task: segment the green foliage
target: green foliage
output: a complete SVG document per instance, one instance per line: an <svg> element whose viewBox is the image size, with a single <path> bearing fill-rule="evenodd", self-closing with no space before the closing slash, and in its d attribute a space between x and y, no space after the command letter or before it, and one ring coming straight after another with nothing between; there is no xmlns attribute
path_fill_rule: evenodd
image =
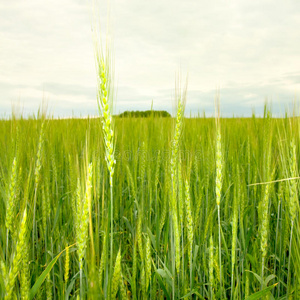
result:
<svg viewBox="0 0 300 300"><path fill-rule="evenodd" d="M0 298L4 299L6 293L12 299L24 297L46 299L47 295L57 299L76 299L80 294L80 274L82 278L82 299L104 299L112 296L121 299L142 299L148 297L154 299L177 299L181 298L204 299L258 299L262 297L285 298L288 292L293 299L300 298L299 203L299 164L300 130L298 118L274 119L267 112L264 118L236 119L220 119L222 162L222 183L220 187L220 229L221 247L219 247L218 212L216 201L217 153L215 120L208 118L182 119L175 150L176 119L170 118L113 118L115 136L113 192L114 205L113 218L113 258L110 251L111 234L110 201L111 192L110 175L106 159L107 151L101 121L97 119L13 119L0 122ZM79 272L78 250L81 246L83 250L80 256L82 272ZM180 260L176 268L175 253ZM84 236L83 240L78 238L78 232ZM65 252L66 245L74 245ZM21 238L20 231L28 233ZM267 184L249 185L273 181ZM8 215L14 221L8 223ZM221 253L221 266L219 260L219 249ZM112 277L107 276L112 268ZM14 204L11 199L18 199Z"/></svg>
<svg viewBox="0 0 300 300"><path fill-rule="evenodd" d="M125 118L135 117L136 118L141 118L156 117L171 117L171 115L166 111L148 110L146 111L126 111L118 115L118 117Z"/></svg>

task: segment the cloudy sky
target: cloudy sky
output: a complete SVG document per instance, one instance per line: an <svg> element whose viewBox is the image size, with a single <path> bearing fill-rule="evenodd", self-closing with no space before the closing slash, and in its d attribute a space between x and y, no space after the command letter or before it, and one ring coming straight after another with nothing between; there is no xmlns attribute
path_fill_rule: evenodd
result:
<svg viewBox="0 0 300 300"><path fill-rule="evenodd" d="M110 37L113 43L116 94L115 113L130 110L150 109L152 101L154 109L173 111L174 91L176 73L180 71L183 81L188 73L188 86L187 113L205 112L210 115L213 111L216 89L220 89L221 108L223 116L239 115L244 116L251 115L253 109L260 115L265 99L269 99L272 104L274 113L278 113L291 105L295 99L300 100L300 0L273 1L269 0L221 0L215 1L193 0L110 0ZM57 116L97 115L96 82L91 25L92 6L91 1L73 0L0 0L0 117L9 116L13 109L27 114L36 113L42 103L47 103L49 114ZM99 0L97 13L101 22L103 35L105 34L108 13L106 0Z"/></svg>

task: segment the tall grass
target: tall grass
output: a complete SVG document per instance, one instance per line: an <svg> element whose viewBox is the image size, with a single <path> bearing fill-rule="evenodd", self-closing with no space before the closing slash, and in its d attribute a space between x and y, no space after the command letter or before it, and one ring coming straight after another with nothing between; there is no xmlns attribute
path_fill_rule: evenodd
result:
<svg viewBox="0 0 300 300"><path fill-rule="evenodd" d="M68 119L62 120L33 118L0 120L0 259L0 298L44 299L48 296L54 299L106 299L167 299L187 297L193 299L244 299L251 295L257 299L272 296L278 300L289 295L293 299L300 298L299 277L300 272L299 239L299 118L287 115L282 119L272 118L267 106L264 118L219 118L217 129L214 118L184 118L178 106L175 118L120 118L111 116L112 129L119 139L111 139L112 154L105 142L107 132L103 128L104 110L100 119ZM221 169L221 186L217 181ZM111 153L116 163L110 164ZM217 164L221 156L222 168ZM221 132L221 140L215 133Z"/></svg>

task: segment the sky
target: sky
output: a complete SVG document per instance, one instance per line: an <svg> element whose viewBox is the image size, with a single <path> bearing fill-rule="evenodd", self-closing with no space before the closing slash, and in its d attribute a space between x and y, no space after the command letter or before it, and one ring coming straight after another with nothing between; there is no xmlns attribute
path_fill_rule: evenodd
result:
<svg viewBox="0 0 300 300"><path fill-rule="evenodd" d="M153 109L174 112L175 90L175 79L179 76L183 84L188 77L186 114L196 115L205 111L207 115L214 114L215 91L219 90L222 116L250 116L253 111L261 115L266 99L271 104L274 115L279 114L292 107L294 101L299 101L300 92L300 0L273 1L267 0L221 0L217 1L191 0L111 0L109 4L106 0L99 0L94 11L100 23L103 44L108 39L112 44L111 50L114 62L114 83L115 89L114 114L129 110L149 110L153 102ZM61 117L97 115L96 76L92 27L93 13L92 0L0 0L0 117L9 117L13 111L24 115L36 114L39 108L46 107L49 115Z"/></svg>

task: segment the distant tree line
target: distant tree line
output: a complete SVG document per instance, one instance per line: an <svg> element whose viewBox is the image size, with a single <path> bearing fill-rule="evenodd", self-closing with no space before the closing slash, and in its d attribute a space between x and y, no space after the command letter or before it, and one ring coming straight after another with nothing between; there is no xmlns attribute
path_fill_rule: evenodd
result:
<svg viewBox="0 0 300 300"><path fill-rule="evenodd" d="M149 117L153 115L155 117L171 117L171 115L166 111L148 110L146 111L126 111L118 115L123 118L127 117Z"/></svg>

